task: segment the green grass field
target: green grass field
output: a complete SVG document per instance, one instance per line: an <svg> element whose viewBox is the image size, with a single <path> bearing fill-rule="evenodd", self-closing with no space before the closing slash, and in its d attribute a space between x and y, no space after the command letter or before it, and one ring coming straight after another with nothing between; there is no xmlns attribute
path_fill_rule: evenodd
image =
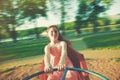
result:
<svg viewBox="0 0 120 80"><path fill-rule="evenodd" d="M118 31L116 32L112 32L100 33L92 34L76 37L73 32L67 32L66 37L66 38L72 42L73 47L77 50L95 49L120 49L120 36L119 38L120 32ZM16 42L18 43L8 42L4 43L0 43L0 62L12 59L15 59L28 57L40 55L44 54L44 47L48 42L47 38L39 38L41 39L37 39L23 40Z"/></svg>
<svg viewBox="0 0 120 80"><path fill-rule="evenodd" d="M109 32L101 33L91 34L83 36L81 36L78 38L71 39L72 43L73 43L73 47L78 50L93 49L93 50L96 49L120 49L120 39L119 35L120 37L120 32L118 31L114 32Z"/></svg>
<svg viewBox="0 0 120 80"><path fill-rule="evenodd" d="M39 38L41 39L36 40L38 39L23 40L19 41L16 43L11 42L1 43L0 48L0 61L3 61L13 59L21 58L28 57L32 56L41 55L44 53L44 47L48 42L49 41L45 38Z"/></svg>

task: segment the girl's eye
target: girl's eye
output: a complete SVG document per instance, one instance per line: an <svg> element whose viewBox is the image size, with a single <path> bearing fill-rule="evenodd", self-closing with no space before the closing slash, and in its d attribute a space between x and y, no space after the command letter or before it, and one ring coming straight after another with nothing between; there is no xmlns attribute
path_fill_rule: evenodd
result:
<svg viewBox="0 0 120 80"><path fill-rule="evenodd" d="M57 31L54 32L57 33Z"/></svg>
<svg viewBox="0 0 120 80"><path fill-rule="evenodd" d="M57 33L57 31L51 31L52 34L54 32Z"/></svg>

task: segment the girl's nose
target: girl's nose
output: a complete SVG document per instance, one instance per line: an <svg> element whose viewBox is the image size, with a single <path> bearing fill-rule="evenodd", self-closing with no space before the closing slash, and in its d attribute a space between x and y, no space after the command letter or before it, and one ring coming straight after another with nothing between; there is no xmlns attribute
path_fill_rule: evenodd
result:
<svg viewBox="0 0 120 80"><path fill-rule="evenodd" d="M52 36L56 35L55 34L55 32L52 32Z"/></svg>

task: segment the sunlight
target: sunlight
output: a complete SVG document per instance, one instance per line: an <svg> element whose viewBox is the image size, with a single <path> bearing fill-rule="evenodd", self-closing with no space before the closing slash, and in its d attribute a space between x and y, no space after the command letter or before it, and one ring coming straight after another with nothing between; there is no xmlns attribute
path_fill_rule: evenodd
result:
<svg viewBox="0 0 120 80"><path fill-rule="evenodd" d="M112 5L111 5L110 9L106 11L107 15L113 15L120 14L120 0L114 0Z"/></svg>

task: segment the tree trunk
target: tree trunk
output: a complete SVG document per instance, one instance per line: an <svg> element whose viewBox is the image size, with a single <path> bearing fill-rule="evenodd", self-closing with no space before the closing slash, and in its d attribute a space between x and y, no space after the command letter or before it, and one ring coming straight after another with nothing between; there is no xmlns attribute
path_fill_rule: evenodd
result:
<svg viewBox="0 0 120 80"><path fill-rule="evenodd" d="M62 7L61 5L61 28L60 29L62 30L62 34L65 35L64 28L65 17L65 13L64 6L65 8L64 1L65 0L62 0L61 3Z"/></svg>
<svg viewBox="0 0 120 80"><path fill-rule="evenodd" d="M35 29L34 27L36 38L39 39L40 38L39 31L39 29L37 27L37 23L35 22L37 22L35 18L34 23Z"/></svg>
<svg viewBox="0 0 120 80"><path fill-rule="evenodd" d="M15 27L12 27L11 31L9 32L11 32L11 36L13 40L13 42L17 42L17 30L16 32Z"/></svg>

